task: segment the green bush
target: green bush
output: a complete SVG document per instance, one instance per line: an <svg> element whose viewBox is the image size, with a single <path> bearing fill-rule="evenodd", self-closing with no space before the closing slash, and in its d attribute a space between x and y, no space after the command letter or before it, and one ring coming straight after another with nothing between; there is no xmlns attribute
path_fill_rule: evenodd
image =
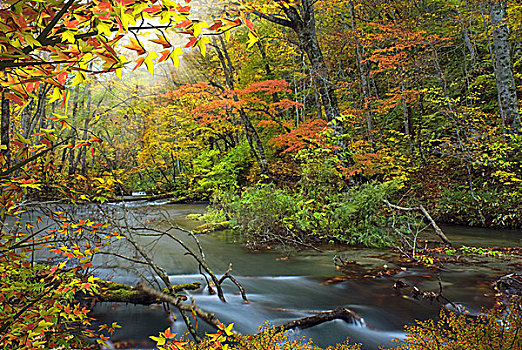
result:
<svg viewBox="0 0 522 350"><path fill-rule="evenodd" d="M397 186L394 182L381 184L373 182L354 187L342 193L330 193L319 199L309 196L309 192L296 189L280 188L273 184L261 184L245 189L241 196L235 196L225 192L216 192L213 198L213 205L206 219L213 217L217 220L234 220L246 240L255 242L304 243L323 241L334 241L373 247L389 246L394 241L384 228L388 219L382 212L383 204L382 199L392 193Z"/></svg>

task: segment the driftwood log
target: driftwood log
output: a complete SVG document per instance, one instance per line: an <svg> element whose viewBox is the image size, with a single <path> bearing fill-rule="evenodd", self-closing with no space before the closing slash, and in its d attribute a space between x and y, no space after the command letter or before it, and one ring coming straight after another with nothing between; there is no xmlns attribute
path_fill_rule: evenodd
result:
<svg viewBox="0 0 522 350"><path fill-rule="evenodd" d="M303 329L309 328L323 323L337 319L343 320L349 323L363 323L362 318L358 314L353 311L343 307L339 307L338 309L320 312L315 315L306 317L288 322L275 328L276 332L282 332L296 328Z"/></svg>

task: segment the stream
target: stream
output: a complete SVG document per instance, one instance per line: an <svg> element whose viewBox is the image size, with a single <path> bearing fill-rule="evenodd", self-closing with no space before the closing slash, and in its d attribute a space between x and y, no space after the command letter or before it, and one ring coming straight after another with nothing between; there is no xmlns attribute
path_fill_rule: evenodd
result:
<svg viewBox="0 0 522 350"><path fill-rule="evenodd" d="M393 347L392 339L404 337L403 327L417 319L437 317L441 305L399 297L393 287L394 281L399 278L424 290L439 290L436 273L422 268L409 268L392 277L358 279L328 284L327 280L340 275L333 262L333 256L338 255L347 260L353 260L367 269L386 265L393 267L386 259L389 251L376 249L348 249L340 251L331 250L294 252L289 257L285 252L268 250L260 252L249 252L238 243L230 232L224 232L198 236L208 265L219 278L232 263L232 274L245 288L250 303L243 302L236 286L229 281L224 283L226 303L221 302L216 295L209 295L207 289L192 291L191 295L200 307L215 314L225 324L234 322L234 329L241 333L255 333L265 320L277 325L322 311L344 306L358 313L365 321L359 324L352 324L339 320L329 322L304 330L290 331L291 335L311 337L316 345L324 347L343 341L349 336L351 342L364 343L363 349L376 349L380 346ZM464 305L470 312L479 312L481 308L491 306L493 298L486 296L494 293L490 283L505 273L514 272L515 267L492 257L488 262L471 266L447 265L439 273L448 300ZM172 323L161 306L127 305L123 303L98 303L92 315L104 323L118 322L122 327L111 338L112 343L127 342L141 348L153 347L153 343L147 343L148 337L166 329ZM174 285L198 281L205 285L205 280L199 273L197 263L175 242L167 237L139 237L135 239L150 253L156 263L164 268ZM136 202L128 204L109 204L117 213L124 206L134 215L132 220L148 221L147 227L165 230L175 224L187 229L192 229L202 223L186 219L188 214L203 213L206 206L202 204L180 205L167 205ZM522 235L521 231L495 230L448 226L442 228L455 245L519 246ZM144 266L107 255L98 255L94 262L94 275L114 281L134 285L140 280L139 274L150 275ZM193 239L185 232L173 230L174 235L197 250ZM179 317L171 326L172 333L187 334L183 321ZM112 251L125 255L136 254L124 244L115 244ZM207 325L199 321L199 331L212 331Z"/></svg>

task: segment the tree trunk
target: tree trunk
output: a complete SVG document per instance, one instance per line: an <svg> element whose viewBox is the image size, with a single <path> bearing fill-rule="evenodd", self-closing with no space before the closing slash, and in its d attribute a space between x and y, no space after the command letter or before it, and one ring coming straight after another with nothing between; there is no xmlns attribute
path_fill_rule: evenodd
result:
<svg viewBox="0 0 522 350"><path fill-rule="evenodd" d="M287 19L277 16L263 13L259 11L253 11L253 13L260 17L273 23L291 28L297 34L299 45L310 61L311 69L315 83L323 105L325 117L329 124L339 135L343 134L342 126L340 122L336 122L340 116L340 111L334 85L330 80L328 69L318 42L315 25L314 0L301 0L299 5L293 6L289 6L286 2L281 8Z"/></svg>
<svg viewBox="0 0 522 350"><path fill-rule="evenodd" d="M312 316L306 317L288 322L275 328L276 332L283 332L288 330L297 328L301 329L305 329L330 321L337 319L343 320L348 323L354 324L355 323L362 323L364 322L358 314L351 310L343 307L339 307L338 309L320 312Z"/></svg>
<svg viewBox="0 0 522 350"><path fill-rule="evenodd" d="M74 147L69 149L69 167L68 174L71 175L76 173L76 167L75 156L76 152ZM80 96L80 92L79 90L75 90L75 99L73 105L72 116L72 120L76 120L77 115ZM73 145L76 143L77 139L77 133L75 132L74 136L71 141Z"/></svg>
<svg viewBox="0 0 522 350"><path fill-rule="evenodd" d="M500 111L506 125L506 129L510 127L509 133L519 134L521 125L516 93L516 88L513 73L513 65L511 55L511 49L509 39L509 31L507 17L507 2L504 0L489 0L489 6L490 18L492 29L493 52L494 52L497 90L500 106Z"/></svg>
<svg viewBox="0 0 522 350"><path fill-rule="evenodd" d="M328 69L318 42L315 24L315 15L313 6L314 0L301 0L301 17L293 16L291 19L297 23L294 29L298 37L299 41L301 47L308 57L311 66L311 70L317 87L318 92L321 98L326 119L339 134L343 134L341 125L333 122L340 117L340 112L334 86L330 80ZM298 15L297 12L289 12L289 14L294 13Z"/></svg>
<svg viewBox="0 0 522 350"><path fill-rule="evenodd" d="M401 101L403 113L404 132L407 139L410 151L413 155L414 148L412 134L411 121L408 109L406 89L405 80L405 74L404 70L401 65L399 75L400 73L401 87Z"/></svg>
<svg viewBox="0 0 522 350"><path fill-rule="evenodd" d="M44 84L40 86L40 87L36 109L32 118L28 118L26 127L24 133L24 137L28 138L32 135L34 131L41 123L42 115L43 117L46 101L46 96L51 87L52 86L48 84ZM27 112L29 115L32 111L31 108ZM31 102L32 105L35 102Z"/></svg>
<svg viewBox="0 0 522 350"><path fill-rule="evenodd" d="M1 107L1 115L0 138L0 144L6 147L1 149L0 150L1 153L5 159L5 164L8 168L10 164L10 153L9 144L10 140L9 136L10 124L10 106L9 99L5 96L7 91L3 90L2 94Z"/></svg>
<svg viewBox="0 0 522 350"><path fill-rule="evenodd" d="M86 86L87 95L86 110L83 130L82 141L87 141L88 131L89 124L91 119L91 85L89 82ZM86 170L86 158L87 148L88 147L84 146L79 149L77 156L76 162L76 166L81 162L81 174L85 176Z"/></svg>

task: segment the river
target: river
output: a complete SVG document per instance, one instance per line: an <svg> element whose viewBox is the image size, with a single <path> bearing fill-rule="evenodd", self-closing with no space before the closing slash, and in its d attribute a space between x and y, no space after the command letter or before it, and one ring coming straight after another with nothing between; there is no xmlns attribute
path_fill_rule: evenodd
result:
<svg viewBox="0 0 522 350"><path fill-rule="evenodd" d="M224 282L226 304L204 289L190 293L199 306L214 313L224 323L234 323L234 329L242 333L254 333L266 319L276 325L320 311L344 306L358 313L365 320L360 324L351 324L338 320L304 330L292 331L293 336L310 336L316 344L323 347L344 341L348 337L354 342L364 343L364 349L376 349L380 346L393 347L392 339L404 337L403 327L417 319L436 317L440 308L439 304L402 298L393 289L394 281L399 278L424 290L438 290L438 281L435 273L422 268L410 268L392 277L361 279L330 284L325 282L340 274L333 263L333 256L338 255L348 260L354 260L365 269L391 264L386 259L388 251L376 249L355 249L294 252L291 256L281 251L251 252L242 247L228 231L198 237L209 265L218 277L232 264L232 273L245 288L250 303L245 303L232 283ZM493 299L485 295L492 295L491 283L497 276L514 271L510 265L492 258L489 262L474 266L450 265L439 271L445 294L452 301L463 305L473 312L491 305ZM115 321L123 327L112 336L111 341L136 341L143 346L148 337L166 329L171 323L167 315L161 307L128 305L121 303L101 303L95 307L93 315L103 322L111 323ZM168 238L137 237L138 241L149 253L157 264L166 270L173 284L199 281L205 284L204 278L199 274L196 262L188 256L178 244ZM148 221L148 227L167 229L173 223L190 230L201 223L186 219L188 214L205 212L204 204L184 205L152 205L144 203L125 204L136 221ZM520 246L521 231L472 229L461 227L444 227L446 235L457 244L500 246ZM144 267L102 254L94 260L96 276L134 285L138 281L140 273L149 274ZM181 230L173 230L174 235L195 249L194 240ZM186 329L180 318L170 326L173 333L186 334ZM128 246L116 244L115 252L130 254ZM112 204L113 209L118 213L124 204ZM200 331L210 330L203 322L199 322Z"/></svg>

